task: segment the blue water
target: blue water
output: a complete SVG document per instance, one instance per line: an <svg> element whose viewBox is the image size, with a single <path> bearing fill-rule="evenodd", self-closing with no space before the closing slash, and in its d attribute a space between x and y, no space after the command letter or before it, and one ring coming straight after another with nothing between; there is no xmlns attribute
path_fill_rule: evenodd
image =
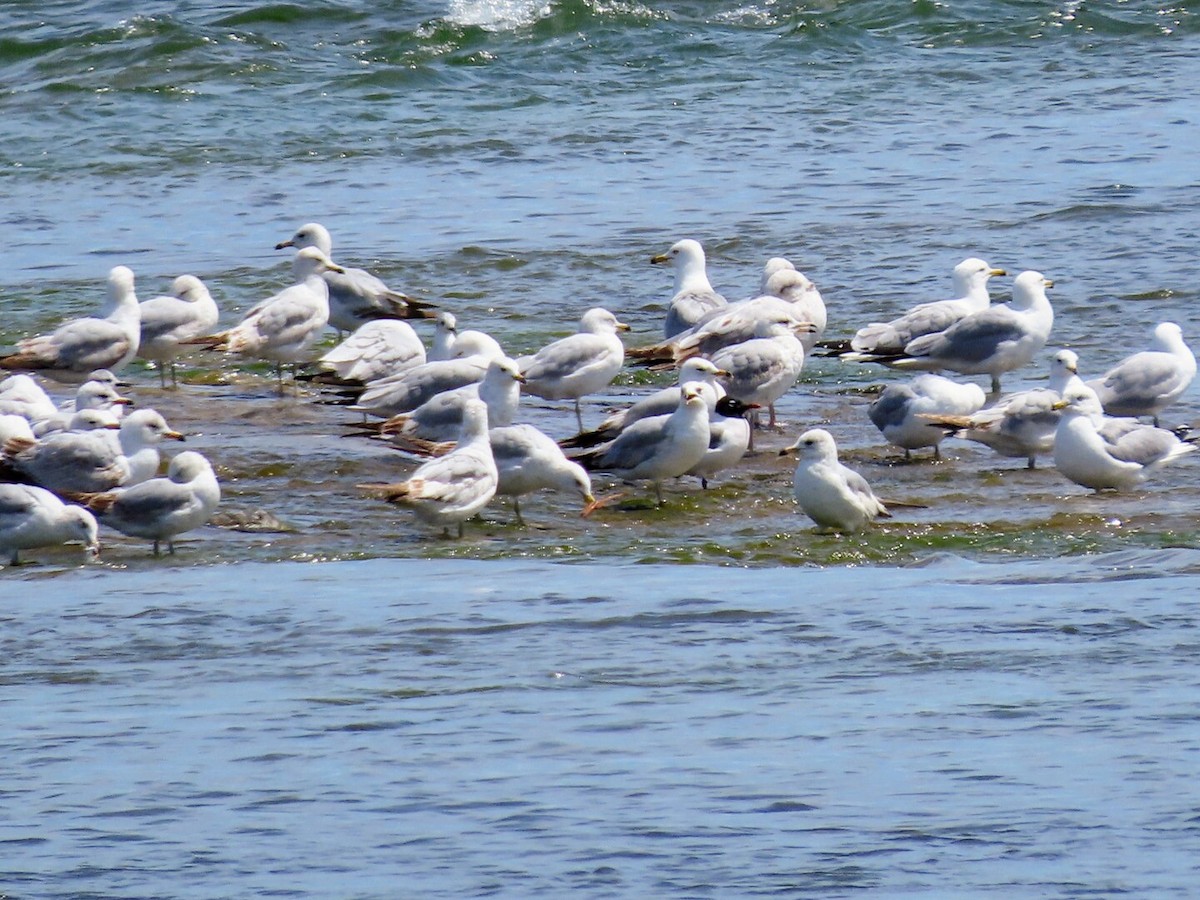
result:
<svg viewBox="0 0 1200 900"><path fill-rule="evenodd" d="M823 424L882 491L925 504L863 537L816 538L789 501L789 473L763 458L708 493L673 487L667 512L615 510L583 522L569 498L539 497L523 505L529 529L495 508L459 542L437 542L412 518L367 502L352 486L399 470L392 454L338 437L346 415L303 397L277 401L253 369L224 384L203 359L182 392L158 392L155 373L132 368L133 396L159 409L218 465L228 508L265 508L295 528L290 533L194 532L173 559L153 560L143 543L105 531L102 564L80 569L74 549L32 553L41 565L0 572L0 894L11 897L792 896L1193 897L1197 880L1196 596L1200 468L1187 460L1128 497L1088 497L1048 468L1029 473L974 447L954 446L945 464L900 466L865 418L862 389L894 376L815 359L781 411L790 428ZM1072 346L1089 376L1146 344L1153 324L1171 318L1195 341L1200 200L1200 46L1192 7L1134 2L655 2L181 3L143 7L98 1L0 5L0 346L95 308L109 266L130 264L146 297L186 270L205 278L229 321L286 282L287 260L270 248L309 219L327 224L340 259L366 266L523 352L570 330L585 307L604 303L634 325L633 342L657 335L671 279L646 261L682 236L704 242L713 284L733 298L752 292L765 258L786 254L822 288L833 336L948 290L950 268L968 254L1054 278L1055 346ZM1195 387L1168 414L1172 425L1200 419ZM538 420L565 430L574 413L534 406ZM596 405L619 402L638 385L626 380ZM1030 367L1011 386L1045 378Z"/></svg>
<svg viewBox="0 0 1200 900"><path fill-rule="evenodd" d="M10 602L4 617L4 717L0 884L13 897L410 896L945 896L1192 896L1196 880L1197 627L1193 598L1199 557L1182 553L1116 556L1073 564L969 564L949 559L911 570L803 572L646 567L398 561L223 568L181 570L166 583L153 573L75 573L53 597Z"/></svg>

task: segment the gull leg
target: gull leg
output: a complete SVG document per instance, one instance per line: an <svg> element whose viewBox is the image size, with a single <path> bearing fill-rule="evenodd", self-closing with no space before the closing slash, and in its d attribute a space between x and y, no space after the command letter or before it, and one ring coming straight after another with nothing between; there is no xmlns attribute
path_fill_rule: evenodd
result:
<svg viewBox="0 0 1200 900"><path fill-rule="evenodd" d="M575 403L575 408L577 419L578 429L581 434L584 431L582 421L580 398L576 398Z"/></svg>

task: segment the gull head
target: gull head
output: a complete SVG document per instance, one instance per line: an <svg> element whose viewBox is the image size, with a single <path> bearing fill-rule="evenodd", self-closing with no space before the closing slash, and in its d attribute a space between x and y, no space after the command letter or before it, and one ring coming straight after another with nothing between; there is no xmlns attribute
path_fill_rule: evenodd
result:
<svg viewBox="0 0 1200 900"><path fill-rule="evenodd" d="M1084 384L1078 384L1067 389L1061 399L1052 404L1053 409L1062 411L1064 415L1082 415L1091 417L1102 413L1102 406L1096 392Z"/></svg>
<svg viewBox="0 0 1200 900"><path fill-rule="evenodd" d="M993 267L981 259L972 257L963 260L952 270L952 279L958 294L964 297L985 288L988 280L994 276L1003 276L1007 274L1005 270Z"/></svg>
<svg viewBox="0 0 1200 900"><path fill-rule="evenodd" d="M599 307L588 310L581 319L581 331L594 334L614 334L619 331L629 331L631 326L618 320L615 315L606 309Z"/></svg>
<svg viewBox="0 0 1200 900"><path fill-rule="evenodd" d="M727 395L716 402L715 411L720 415L727 418L741 418L754 409L760 409L761 405L757 403L746 403L734 397Z"/></svg>
<svg viewBox="0 0 1200 900"><path fill-rule="evenodd" d="M97 520L91 512L81 507L73 505L67 505L65 509L65 522L68 533L75 539L82 541L88 558L93 560L99 556L100 549Z"/></svg>
<svg viewBox="0 0 1200 900"><path fill-rule="evenodd" d="M672 263L678 268L699 264L702 268L705 263L705 256L702 246L698 241L691 239L684 239L675 243L669 250L664 253L653 256L650 261L653 264L659 264Z"/></svg>
<svg viewBox="0 0 1200 900"><path fill-rule="evenodd" d="M1051 366L1052 375L1056 372L1063 371L1073 374L1078 374L1078 356L1074 351L1067 349L1061 349L1052 357Z"/></svg>
<svg viewBox="0 0 1200 900"><path fill-rule="evenodd" d="M831 434L823 429L812 429L801 434L794 444L780 451L780 455L796 455L800 461L817 461L824 460L833 461L837 459L837 450L835 441Z"/></svg>
<svg viewBox="0 0 1200 900"><path fill-rule="evenodd" d="M1171 351L1183 342L1181 326L1173 322L1161 322L1154 330L1154 343L1157 350Z"/></svg>
<svg viewBox="0 0 1200 900"><path fill-rule="evenodd" d="M199 278L193 275L186 274L178 276L172 283L171 293L179 299L190 302L194 302L201 299L208 294L207 288Z"/></svg>
<svg viewBox="0 0 1200 900"><path fill-rule="evenodd" d="M324 255L330 256L332 252L332 240L329 231L319 223L312 222L301 226L290 239L282 241L275 245L276 250L292 247L299 249L313 247L321 250Z"/></svg>
<svg viewBox="0 0 1200 900"><path fill-rule="evenodd" d="M318 274L325 271L331 271L344 274L344 269L335 263L319 248L310 246L298 250L293 262L293 268L296 275L302 279L314 274Z"/></svg>
<svg viewBox="0 0 1200 900"><path fill-rule="evenodd" d="M683 362L680 367L679 382L683 384L689 381L704 381L711 382L718 377L729 377L730 373L726 370L718 368L715 364L703 357L692 357Z"/></svg>
<svg viewBox="0 0 1200 900"><path fill-rule="evenodd" d="M127 435L139 441L143 446L155 444L167 439L182 441L186 439L183 433L171 429L161 414L152 409L141 409L127 416L120 425L119 429L123 437Z"/></svg>

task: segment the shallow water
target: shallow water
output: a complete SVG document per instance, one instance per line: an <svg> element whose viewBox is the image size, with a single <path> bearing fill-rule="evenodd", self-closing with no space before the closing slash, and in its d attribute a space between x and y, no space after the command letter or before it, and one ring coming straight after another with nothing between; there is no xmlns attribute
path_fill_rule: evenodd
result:
<svg viewBox="0 0 1200 900"><path fill-rule="evenodd" d="M0 892L9 897L420 896L851 896L1191 896L1195 882L1195 617L1200 469L1187 459L1136 493L1093 496L1057 475L948 440L943 462L904 462L865 419L872 390L902 375L815 358L780 408L786 431L760 435L760 453L708 491L680 482L657 511L638 489L585 521L569 496L529 497L521 527L502 503L449 542L353 486L401 477L415 465L379 443L342 436L355 416L309 392L277 399L265 368L195 356L178 391L159 391L156 372L131 366L129 394L160 411L218 466L228 520L278 523L278 530L199 529L169 558L105 529L102 562L80 568L77 547L30 553L37 565L1 570L4 804L0 804ZM287 282L287 260L270 248L313 218L331 227L337 255L494 333L514 355L572 330L584 308L603 303L634 326L631 345L656 338L672 279L647 259L686 235L705 243L713 284L733 298L752 292L766 257L788 255L822 288L833 336L949 290L949 269L967 254L1054 278L1055 346L1072 346L1089 376L1147 344L1153 324L1171 318L1194 340L1200 184L1196 18L1189 5L982 0L962 4L621 2L181 3L131 16L127 5L97 0L0 6L0 346L97 308L108 267L130 264L145 298L188 270L207 280L228 321ZM883 496L914 504L863 536L816 536L790 501L790 466L774 452L813 424L826 427ZM650 384L632 371L584 408L589 424ZM530 402L523 415L558 436L574 429L568 407ZM1195 387L1165 417L1172 426L1198 420ZM1044 362L1005 379L1006 389L1044 382Z"/></svg>

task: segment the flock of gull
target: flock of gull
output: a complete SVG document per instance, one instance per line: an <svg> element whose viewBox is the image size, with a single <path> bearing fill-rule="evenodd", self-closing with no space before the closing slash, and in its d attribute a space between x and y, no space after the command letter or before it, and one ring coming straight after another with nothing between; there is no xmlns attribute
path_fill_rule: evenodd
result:
<svg viewBox="0 0 1200 900"><path fill-rule="evenodd" d="M293 284L254 306L232 327L216 332L220 312L204 283L190 274L178 277L169 295L138 302L132 270L118 265L109 273L107 304L98 316L69 320L50 333L26 338L0 357L0 369L13 373L0 382L0 565L35 547L80 541L95 556L100 524L174 551L174 538L209 522L222 495L212 462L192 450L164 459L159 447L180 435L152 408L130 412L117 377L135 357L156 364L163 387L181 355L202 348L274 363L281 394L285 368L311 362L328 327L347 337L318 358L316 370L299 375L363 416L359 431L422 460L403 481L358 485L363 494L410 507L420 519L449 533L500 496L511 497L519 521L521 496L545 489L577 492L588 516L620 495L595 498L590 472L604 472L625 483L649 483L661 505L663 484L689 474L707 482L753 452L755 430L776 427L775 404L797 384L807 358L816 355L922 373L907 383L890 383L870 405L869 416L886 441L906 452L938 446L949 436L975 441L1032 466L1048 455L1062 476L1093 490L1129 489L1196 448L1190 436L1159 427L1159 415L1182 395L1196 374L1196 360L1175 323L1158 324L1150 348L1126 358L1094 381L1080 379L1077 354L1064 348L1052 354L1048 386L1004 395L1001 377L1040 358L1054 323L1048 278L1033 270L1014 276L1011 302L993 304L988 280L1006 273L972 257L953 269L953 299L921 304L886 322L867 324L846 341L826 338L826 307L816 286L784 258L767 261L757 295L731 302L712 289L701 244L684 239L650 261L673 266L675 283L659 343L626 349L619 333L629 328L605 308L584 311L578 332L514 359L486 331L459 330L454 315L394 290L368 272L335 264L328 230L310 222L275 249L293 248ZM822 531L851 532L890 514L864 477L842 464L832 432L814 427L780 453L795 456L794 500ZM588 430L580 402L608 387L627 364L679 372L677 385L647 393ZM556 439L519 419L521 394L573 403L579 433ZM432 319L435 333L428 349L408 322ZM55 403L43 380L76 386L72 397ZM974 383L955 381L939 372L990 377L990 394Z"/></svg>

